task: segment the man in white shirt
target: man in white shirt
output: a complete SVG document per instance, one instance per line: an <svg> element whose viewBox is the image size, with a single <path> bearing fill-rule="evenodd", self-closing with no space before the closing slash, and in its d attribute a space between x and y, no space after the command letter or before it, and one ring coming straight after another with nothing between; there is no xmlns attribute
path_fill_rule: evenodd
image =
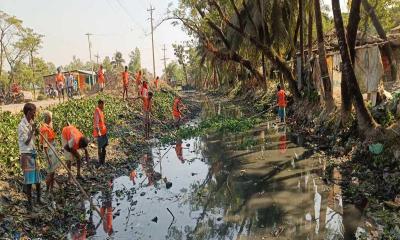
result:
<svg viewBox="0 0 400 240"><path fill-rule="evenodd" d="M24 115L18 127L18 138L20 157L20 162L24 177L25 191L27 195L28 201L28 210L32 210L32 184L36 184L37 198L37 202L41 203L40 193L41 193L40 183L41 179L39 167L36 161L35 137L36 125L34 124L34 120L36 113L36 106L31 103L25 104L23 109Z"/></svg>

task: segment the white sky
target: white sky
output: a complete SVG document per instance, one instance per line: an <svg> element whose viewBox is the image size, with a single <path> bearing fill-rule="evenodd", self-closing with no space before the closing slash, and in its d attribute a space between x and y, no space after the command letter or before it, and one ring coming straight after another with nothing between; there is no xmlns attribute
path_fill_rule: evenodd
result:
<svg viewBox="0 0 400 240"><path fill-rule="evenodd" d="M150 0L0 0L0 9L24 21L24 26L29 27L41 34L45 35L42 49L39 54L47 61L54 62L56 66L69 64L74 54L83 61L89 60L88 42L85 33L89 32L94 34L92 38L92 56L98 53L102 61L105 56L112 56L116 50L123 52L124 60L128 61L128 53L136 47L141 50L142 58L142 66L152 72L152 63L151 40L149 19L150 14L147 10L150 5ZM174 58L172 43L180 42L188 38L184 32L178 27L173 27L168 21L155 30L155 47L156 73L161 74L163 53L162 48L166 43L167 51L167 57ZM159 21L166 11L169 2L177 6L178 0L151 0L152 5L156 8L154 12L155 24Z"/></svg>
<svg viewBox="0 0 400 240"><path fill-rule="evenodd" d="M69 64L74 54L83 61L89 60L88 42L85 33L89 32L94 34L92 38L92 56L98 53L101 61L105 56L112 56L116 50L121 51L126 61L128 61L128 53L137 46L142 52L142 66L152 72L152 60L150 28L148 9L151 3L156 9L154 13L155 22L161 19L170 1L176 7L179 0L0 0L0 9L23 20L25 26L33 29L39 33L45 35L43 45L40 54L45 60L53 62L56 66ZM174 59L172 43L179 42L189 39L179 27L174 27L169 23L165 23L155 30L155 48L156 72L160 75L163 64L161 60L163 56L162 47L166 43L167 51L167 57ZM346 0L341 0L342 11L346 11ZM321 0L325 4L331 5L331 0Z"/></svg>

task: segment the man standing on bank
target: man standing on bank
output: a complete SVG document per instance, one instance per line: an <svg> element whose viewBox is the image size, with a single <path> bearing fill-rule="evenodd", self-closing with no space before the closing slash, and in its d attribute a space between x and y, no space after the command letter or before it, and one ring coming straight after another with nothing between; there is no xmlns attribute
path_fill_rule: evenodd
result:
<svg viewBox="0 0 400 240"><path fill-rule="evenodd" d="M27 207L30 212L32 209L32 184L36 184L37 198L37 203L41 204L41 185L40 187L41 178L38 164L36 156L37 156L35 145L35 134L36 128L34 120L36 113L36 107L33 103L28 103L24 105L23 111L24 115L18 127L18 138L20 157L20 162L23 173L24 179L24 190L27 195L28 201Z"/></svg>
<svg viewBox="0 0 400 240"><path fill-rule="evenodd" d="M104 101L99 99L98 104L98 105L94 112L93 129L93 137L97 138L98 146L98 156L99 162L102 166L105 162L106 154L106 148L108 144L107 129L105 121L104 110Z"/></svg>

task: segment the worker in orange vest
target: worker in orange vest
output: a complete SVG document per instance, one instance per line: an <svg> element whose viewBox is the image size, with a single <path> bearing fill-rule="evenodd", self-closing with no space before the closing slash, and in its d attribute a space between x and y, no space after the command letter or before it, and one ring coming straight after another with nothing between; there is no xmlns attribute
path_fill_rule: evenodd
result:
<svg viewBox="0 0 400 240"><path fill-rule="evenodd" d="M106 148L108 144L107 129L105 121L104 112L104 101L100 99L98 102L98 105L94 112L93 129L93 138L97 138L98 148L98 157L100 165L105 163L106 153Z"/></svg>
<svg viewBox="0 0 400 240"><path fill-rule="evenodd" d="M154 81L155 89L158 90L159 89L158 85L159 87L159 78L158 75Z"/></svg>
<svg viewBox="0 0 400 240"><path fill-rule="evenodd" d="M280 85L278 85L277 88L278 92L277 93L277 99L278 111L278 115L280 119L280 122L283 123L285 122L285 114L286 116L285 109L287 104L286 99L286 94L284 90L282 89Z"/></svg>
<svg viewBox="0 0 400 240"><path fill-rule="evenodd" d="M55 177L55 172L60 165L60 162L54 151L55 150L56 134L53 128L52 119L52 113L49 111L44 111L43 114L44 121L40 129L40 143L42 144L43 148L48 164L48 174L46 180L47 191L52 192L54 187Z"/></svg>
<svg viewBox="0 0 400 240"><path fill-rule="evenodd" d="M79 149L83 149L85 153L85 157L87 162L89 160L89 156L87 148L89 142L87 138L75 127L70 125L63 128L62 133L62 144L64 148L64 155L67 162L67 166L70 171L71 169L72 162L75 158L77 162L77 178L82 179L81 173L80 168L81 170L81 157L78 151ZM69 181L71 177L69 174Z"/></svg>
<svg viewBox="0 0 400 240"><path fill-rule="evenodd" d="M60 68L57 69L56 82L56 86L57 88L59 101L61 102L61 94L64 102L64 93L65 77L63 73L62 73Z"/></svg>
<svg viewBox="0 0 400 240"><path fill-rule="evenodd" d="M104 74L103 67L104 66L100 65L97 75L98 77L98 82L100 90L100 91L104 91L103 90L105 86L105 78Z"/></svg>
<svg viewBox="0 0 400 240"><path fill-rule="evenodd" d="M128 68L126 65L125 68L124 72L122 72L123 88L123 100L125 100L125 94L126 96L126 100L128 97L128 91L129 79L129 75Z"/></svg>
<svg viewBox="0 0 400 240"><path fill-rule="evenodd" d="M150 92L149 93L142 96L143 104L143 108L144 126L145 138L147 139L149 138L150 126L150 121L151 123L150 117L152 106L152 98L153 94L154 93Z"/></svg>
<svg viewBox="0 0 400 240"><path fill-rule="evenodd" d="M185 106L182 102L180 96L175 96L175 98L173 104L173 115L175 126L176 127L178 128L180 126L182 119L182 110L187 108Z"/></svg>
<svg viewBox="0 0 400 240"><path fill-rule="evenodd" d="M149 92L148 88L148 84L147 81L143 81L142 84L141 88L140 89L140 94L139 96L143 97L147 97Z"/></svg>
<svg viewBox="0 0 400 240"><path fill-rule="evenodd" d="M143 71L139 70L135 77L136 82L135 80L136 91L138 94L138 96L142 95L140 94L141 88L140 88L142 84L142 72Z"/></svg>

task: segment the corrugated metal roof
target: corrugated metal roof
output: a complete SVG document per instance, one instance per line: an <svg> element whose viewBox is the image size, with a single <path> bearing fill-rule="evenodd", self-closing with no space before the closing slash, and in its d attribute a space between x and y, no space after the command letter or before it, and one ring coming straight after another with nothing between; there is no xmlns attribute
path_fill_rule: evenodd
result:
<svg viewBox="0 0 400 240"><path fill-rule="evenodd" d="M62 71L63 74L70 72L76 72L85 74L90 75L96 75L96 72L92 71L82 70L72 70L70 71ZM58 73L55 73L51 74L43 76L44 77L54 76Z"/></svg>

